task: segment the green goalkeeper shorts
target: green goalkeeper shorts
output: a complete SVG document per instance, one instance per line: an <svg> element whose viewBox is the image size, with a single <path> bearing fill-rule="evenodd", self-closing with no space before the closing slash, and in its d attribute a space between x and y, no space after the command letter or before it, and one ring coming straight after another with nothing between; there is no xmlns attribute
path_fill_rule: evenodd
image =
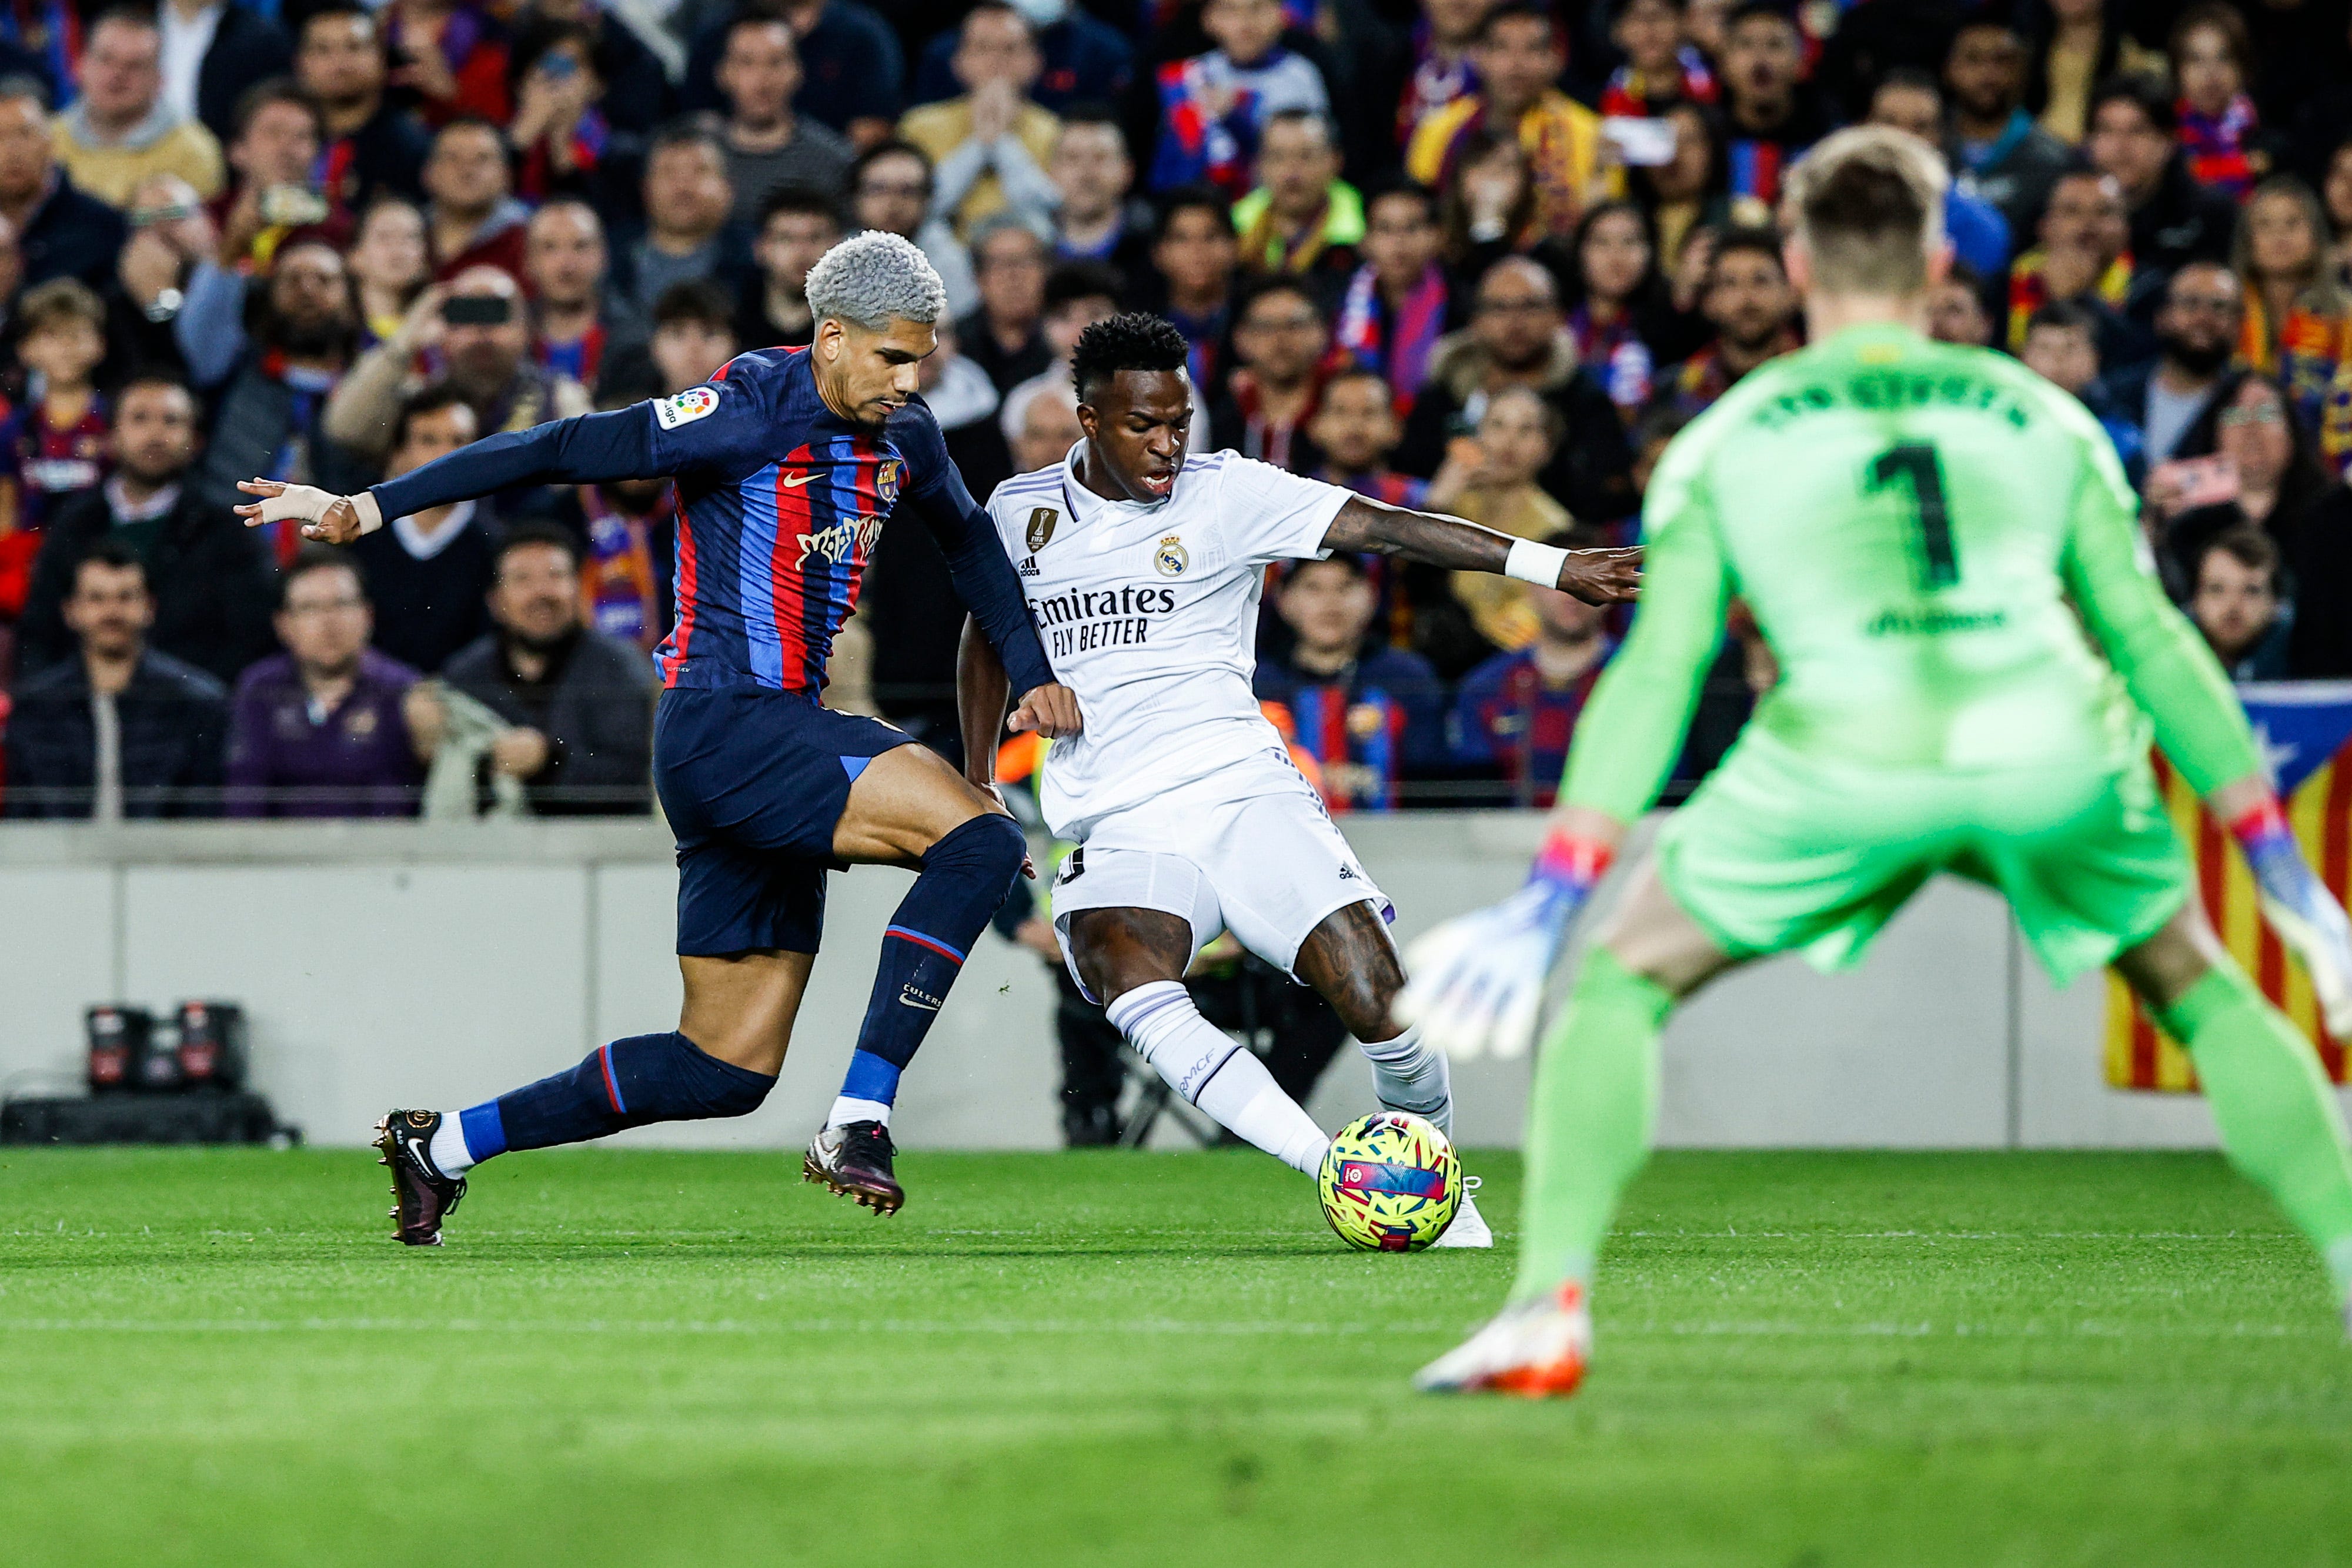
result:
<svg viewBox="0 0 2352 1568"><path fill-rule="evenodd" d="M1728 954L1747 957L1801 948L1814 966L1828 971L1855 963L1887 920L1935 873L1946 870L1993 888L2007 899L2041 963L2061 985L2154 935L2182 904L2192 883L2185 855L2144 760L2115 771L2089 763L1969 770L1887 769L1804 755L1753 727L1685 807L1672 815L1659 835L1661 874L1674 898Z"/></svg>

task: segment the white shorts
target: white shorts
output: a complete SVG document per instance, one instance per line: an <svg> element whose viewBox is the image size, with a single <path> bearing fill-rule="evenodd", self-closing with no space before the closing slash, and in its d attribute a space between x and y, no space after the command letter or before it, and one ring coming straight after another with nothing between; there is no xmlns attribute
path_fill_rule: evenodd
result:
<svg viewBox="0 0 2352 1568"><path fill-rule="evenodd" d="M1192 959L1223 930L1264 960L1293 973L1298 951L1313 930L1337 909L1369 901L1387 921L1394 912L1331 821L1315 790L1280 752L1274 765L1263 759L1213 776L1130 810L1114 812L1086 824L1080 844L1061 865L1051 892L1053 922L1073 978L1080 977L1069 939L1069 918L1081 910L1139 907L1175 915L1191 926Z"/></svg>

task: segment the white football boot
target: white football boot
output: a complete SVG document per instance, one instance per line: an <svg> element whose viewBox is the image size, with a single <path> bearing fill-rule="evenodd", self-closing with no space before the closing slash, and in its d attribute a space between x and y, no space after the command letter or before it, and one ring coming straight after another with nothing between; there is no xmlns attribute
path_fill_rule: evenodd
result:
<svg viewBox="0 0 2352 1568"><path fill-rule="evenodd" d="M1552 1292L1507 1307L1463 1344L1420 1370L1413 1386L1424 1392L1499 1391L1532 1397L1565 1396L1576 1391L1591 1359L1593 1329L1581 1284L1569 1280Z"/></svg>
<svg viewBox="0 0 2352 1568"><path fill-rule="evenodd" d="M1494 1244L1493 1232L1475 1205L1475 1194L1480 1185L1480 1178L1465 1177L1465 1194L1454 1220L1437 1240L1431 1244L1433 1249L1456 1248L1475 1249L1491 1249Z"/></svg>

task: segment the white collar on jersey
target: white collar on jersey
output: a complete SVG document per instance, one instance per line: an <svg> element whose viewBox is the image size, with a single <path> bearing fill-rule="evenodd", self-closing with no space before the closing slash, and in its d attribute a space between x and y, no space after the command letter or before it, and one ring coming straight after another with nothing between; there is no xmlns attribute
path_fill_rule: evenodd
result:
<svg viewBox="0 0 2352 1568"><path fill-rule="evenodd" d="M1142 516L1170 506L1175 500L1176 489L1183 484L1186 472L1195 466L1196 455L1188 450L1184 463L1168 497L1151 503L1129 499L1116 500L1097 495L1083 484L1078 476L1078 466L1086 443L1083 438L1070 449L1062 466L1063 493L1074 522L1085 519L1094 509L1115 508L1123 517Z"/></svg>

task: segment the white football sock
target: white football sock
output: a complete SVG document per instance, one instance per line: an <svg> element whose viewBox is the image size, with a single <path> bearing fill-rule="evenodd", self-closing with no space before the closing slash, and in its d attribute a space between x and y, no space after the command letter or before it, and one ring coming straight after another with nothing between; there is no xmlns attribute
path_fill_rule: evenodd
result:
<svg viewBox="0 0 2352 1568"><path fill-rule="evenodd" d="M877 1121L887 1128L889 1124L892 1108L889 1103L837 1095L829 1113L824 1125L826 1129L842 1127L859 1121Z"/></svg>
<svg viewBox="0 0 2352 1568"><path fill-rule="evenodd" d="M1181 983L1162 980L1121 994L1106 1011L1110 1021L1176 1091L1228 1130L1301 1172L1314 1176L1319 1169L1329 1140L1276 1082L1256 1055L1202 1019Z"/></svg>
<svg viewBox="0 0 2352 1568"><path fill-rule="evenodd" d="M1451 1141L1453 1105L1450 1090L1450 1070L1446 1054L1423 1044L1417 1025L1383 1042L1359 1042L1373 1069L1377 1096L1384 1107L1421 1116L1429 1120Z"/></svg>
<svg viewBox="0 0 2352 1568"><path fill-rule="evenodd" d="M455 1177L462 1175L478 1163L465 1142L460 1113L453 1111L444 1113L441 1124L429 1143L427 1154L434 1165L444 1176Z"/></svg>

